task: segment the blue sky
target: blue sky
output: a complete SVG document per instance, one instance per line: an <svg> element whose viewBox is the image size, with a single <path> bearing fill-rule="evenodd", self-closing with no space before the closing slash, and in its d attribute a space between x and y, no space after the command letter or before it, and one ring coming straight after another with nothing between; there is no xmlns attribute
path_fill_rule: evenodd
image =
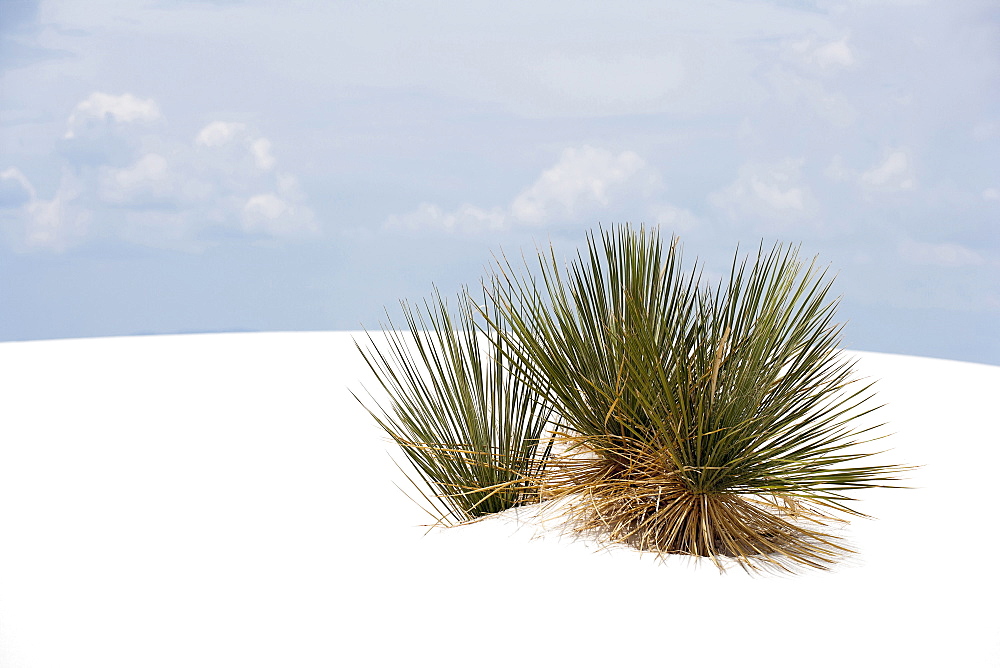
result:
<svg viewBox="0 0 1000 668"><path fill-rule="evenodd" d="M568 252L598 223L645 222L681 236L686 258L703 260L710 275L725 272L735 250L780 240L797 243L836 271L847 347L1000 364L1000 79L1000 10L995 2L809 1L797 2L371 2L141 1L35 2L1 0L0 12L0 340L214 331L377 328L385 307L477 282L499 249L511 255L550 243Z"/></svg>

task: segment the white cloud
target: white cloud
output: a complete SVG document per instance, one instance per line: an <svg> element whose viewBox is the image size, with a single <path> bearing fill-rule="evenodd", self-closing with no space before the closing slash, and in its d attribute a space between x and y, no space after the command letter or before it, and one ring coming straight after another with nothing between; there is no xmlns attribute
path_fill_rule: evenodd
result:
<svg viewBox="0 0 1000 668"><path fill-rule="evenodd" d="M66 163L62 180L52 199L39 198L28 178L14 166L0 172L0 223L11 246L19 250L63 251L94 237L113 238L129 243L193 250L203 249L214 228L279 238L298 238L317 234L320 230L294 175L274 171L277 161L270 141L242 123L219 120L206 124L191 141L178 141L165 134L166 125L139 136L129 124L160 119L157 103L130 95L112 96L97 92L78 104L68 122L71 132L63 141L60 153Z"/></svg>
<svg viewBox="0 0 1000 668"><path fill-rule="evenodd" d="M307 237L314 236L320 231L312 211L304 205L304 196L295 177L287 174L278 174L276 180L276 191L259 193L248 198L242 208L242 226L245 232L258 234L262 233L277 237Z"/></svg>
<svg viewBox="0 0 1000 668"><path fill-rule="evenodd" d="M916 186L916 179L911 159L905 150L898 149L887 152L880 161L863 171L848 167L840 155L835 155L825 171L827 177L836 182L848 182L858 185L866 193L887 193L913 190Z"/></svg>
<svg viewBox="0 0 1000 668"><path fill-rule="evenodd" d="M271 142L265 138L260 138L253 141L250 145L250 150L254 157L255 163L257 167L263 170L271 169L275 165L275 160L271 152Z"/></svg>
<svg viewBox="0 0 1000 668"><path fill-rule="evenodd" d="M760 73L755 77L769 89L770 95L764 106L756 105L747 107L771 116L782 115L795 122L795 128L807 122L803 112L811 112L836 128L846 128L855 124L860 116L855 88L844 85L837 77L846 69L854 68L859 62L846 37L836 41L824 41L813 35L796 40L784 42L778 59L771 59L770 67L760 67Z"/></svg>
<svg viewBox="0 0 1000 668"><path fill-rule="evenodd" d="M815 50L813 55L817 62L823 67L831 67L835 66L848 67L854 65L856 61L852 51L848 46L845 40L824 45Z"/></svg>
<svg viewBox="0 0 1000 668"><path fill-rule="evenodd" d="M888 191L910 190L914 188L915 182L912 166L906 152L901 150L896 150L891 152L878 164L861 174L860 178L861 184L870 189Z"/></svg>
<svg viewBox="0 0 1000 668"><path fill-rule="evenodd" d="M617 154L604 149L584 146L578 149L570 148L565 149L556 165L544 171L534 184L515 198L510 207L512 217L523 224L540 225L560 219L571 219L586 210L608 207L611 195L637 177L646 166L645 161L634 152L626 151Z"/></svg>
<svg viewBox="0 0 1000 668"><path fill-rule="evenodd" d="M934 244L907 240L899 245L900 255L907 261L913 264L956 268L955 267L982 265L985 259L977 252L959 244L947 243Z"/></svg>
<svg viewBox="0 0 1000 668"><path fill-rule="evenodd" d="M200 130L195 139L195 145L208 149L221 150L226 147L239 151L243 151L252 158L254 164L259 170L267 171L274 167L275 161L270 140L255 133L243 123L219 121L213 121Z"/></svg>
<svg viewBox="0 0 1000 668"><path fill-rule="evenodd" d="M786 187L781 178L777 183L760 180L755 177L751 179L750 185L757 200L762 202L772 209L778 211L803 211L805 207L805 189L798 187Z"/></svg>
<svg viewBox="0 0 1000 668"><path fill-rule="evenodd" d="M308 208L302 207L295 202L271 192L254 195L249 198L243 206L242 217L243 230L250 233L261 233L276 237L293 236L311 236L318 232L312 213Z"/></svg>
<svg viewBox="0 0 1000 668"><path fill-rule="evenodd" d="M89 43L120 32L150 37L137 47L132 39L104 45L104 50L122 58L138 49L171 55L170 59L155 59L154 65L210 75L220 87L242 74L240 70L258 64L257 81L275 92L289 82L310 82L306 88L334 91L363 86L385 91L404 88L496 106L523 116L585 117L636 113L710 113L741 108L757 87L753 79L759 56L772 40L808 32L827 32L830 16L769 3L728 0L674 7L661 11L625 11L611 3L577 3L565 12L548 3L526 3L515 10L501 3L460 3L449 5L446 20L417 6L368 4L346 16L335 3L292 3L280 13L265 9L267 3L226 2L226 12L203 12L208 2L171 3L170 12L128 12L130 25L109 26L98 11L87 17L75 12L64 19L91 32ZM297 48L289 48L287 34L295 34ZM249 90L233 90L233 96L253 96ZM183 87L185 83L170 79L162 84ZM181 37L190 48L177 49ZM218 58L221 52L240 56Z"/></svg>
<svg viewBox="0 0 1000 668"><path fill-rule="evenodd" d="M815 200L808 187L801 183L802 160L787 159L777 164L747 164L740 168L738 177L733 183L709 196L710 203L722 211L732 220L754 219L781 226L786 224L807 220L814 212L816 207Z"/></svg>
<svg viewBox="0 0 1000 668"><path fill-rule="evenodd" d="M270 220L276 219L287 213L290 207L287 204L272 193L265 193L267 194L256 195L250 198L244 207L244 213L252 216Z"/></svg>
<svg viewBox="0 0 1000 668"><path fill-rule="evenodd" d="M856 171L851 169L844 164L844 159L839 155L835 155L824 172L827 177L834 181L839 182L852 181L856 179L857 175Z"/></svg>
<svg viewBox="0 0 1000 668"><path fill-rule="evenodd" d="M157 105L152 99L142 100L130 94L114 95L98 92L94 92L88 98L77 105L67 121L68 128L64 138L70 139L74 137L77 130L90 119L109 120L119 123L150 122L159 119L161 115Z"/></svg>
<svg viewBox="0 0 1000 668"><path fill-rule="evenodd" d="M12 247L19 251L42 250L58 252L66 250L90 231L92 215L76 205L76 201L84 191L80 180L68 170L64 170L57 191L51 199L39 198L34 187L17 168L9 168L0 173L0 180L9 180L18 183L25 191L27 198L13 210L0 214L0 226Z"/></svg>
<svg viewBox="0 0 1000 668"><path fill-rule="evenodd" d="M849 44L847 37L832 41L820 41L814 36L809 36L790 43L790 57L785 58L801 65L817 66L822 70L832 72L847 68L854 67L858 62L854 51Z"/></svg>
<svg viewBox="0 0 1000 668"><path fill-rule="evenodd" d="M76 193L61 193L51 200L32 202L27 209L29 224L25 230L24 243L30 249L57 251L64 251L77 240L83 238L86 234L90 217L85 213L73 209L70 203Z"/></svg>
<svg viewBox="0 0 1000 668"><path fill-rule="evenodd" d="M991 187L986 189L982 192L982 199L989 201L1000 201L1000 189Z"/></svg>
<svg viewBox="0 0 1000 668"><path fill-rule="evenodd" d="M304 199L304 194L300 187L297 179L293 176L289 174L276 174L277 190L283 197L299 200Z"/></svg>
<svg viewBox="0 0 1000 668"><path fill-rule="evenodd" d="M21 171L13 167L0 171L0 208L5 208L11 205L17 206L30 201L36 198L36 193L34 187Z"/></svg>
<svg viewBox="0 0 1000 668"><path fill-rule="evenodd" d="M409 229L430 228L448 230L502 230L517 226L539 226L569 222L609 209L615 203L637 193L646 194L657 186L658 178L641 157L631 151L616 152L589 146L564 149L556 164L544 171L533 184L516 196L506 208L494 207L487 209L466 203L453 211L445 211L432 203L423 203L413 212L391 215L386 222L386 228Z"/></svg>
<svg viewBox="0 0 1000 668"><path fill-rule="evenodd" d="M788 68L776 68L763 77L773 92L773 105L776 101L779 107L792 113L797 123L801 122L804 111L810 110L821 119L836 127L845 128L855 123L860 115L850 100L840 89L832 89L815 77L810 75L805 76Z"/></svg>
<svg viewBox="0 0 1000 668"><path fill-rule="evenodd" d="M228 143L238 136L244 133L247 129L244 124L234 122L214 121L205 126L198 134L195 140L195 144L200 146L211 147L221 146Z"/></svg>
<svg viewBox="0 0 1000 668"><path fill-rule="evenodd" d="M125 203L143 196L164 196L169 188L168 177L168 163L162 155L151 153L144 156L131 166L122 169L102 168L100 178L100 193L103 200L114 203Z"/></svg>
<svg viewBox="0 0 1000 668"><path fill-rule="evenodd" d="M826 68L843 67L851 67L857 62L852 49L848 46L846 38L838 41L824 44L814 49L810 55L813 60L822 67Z"/></svg>
<svg viewBox="0 0 1000 668"><path fill-rule="evenodd" d="M424 202L413 211L403 214L391 214L384 225L390 229L403 229L407 230L434 229L448 231L497 231L507 229L512 221L507 211L497 207L488 210L468 204L464 204L454 211L449 212L436 205Z"/></svg>
<svg viewBox="0 0 1000 668"><path fill-rule="evenodd" d="M690 210L667 204L655 204L650 209L652 222L671 233L684 233L697 229L701 224L700 219Z"/></svg>

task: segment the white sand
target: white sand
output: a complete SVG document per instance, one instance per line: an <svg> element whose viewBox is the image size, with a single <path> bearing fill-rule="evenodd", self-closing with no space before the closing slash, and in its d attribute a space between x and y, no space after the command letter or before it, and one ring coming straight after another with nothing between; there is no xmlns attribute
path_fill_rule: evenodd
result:
<svg viewBox="0 0 1000 668"><path fill-rule="evenodd" d="M554 539L529 540L533 531L497 520L424 535L425 516L393 486L405 482L386 454L391 446L347 391L367 374L348 333L277 333L105 339L0 344L0 666L7 668L438 665L442 666L630 665L849 666L1000 666L1000 633L996 474L1000 467L997 420L1000 367L862 352L858 370L879 380L882 415L896 435L879 443L894 450L883 461L926 465L910 481L920 489L871 491L858 508L880 519L852 522L847 534L860 556L828 573L755 577L676 559L663 564L624 549L596 554L586 545Z"/></svg>

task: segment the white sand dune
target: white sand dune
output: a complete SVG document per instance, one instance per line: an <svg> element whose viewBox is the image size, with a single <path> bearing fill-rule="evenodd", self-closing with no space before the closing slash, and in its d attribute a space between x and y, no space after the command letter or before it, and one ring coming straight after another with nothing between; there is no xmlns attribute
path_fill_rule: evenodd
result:
<svg viewBox="0 0 1000 668"><path fill-rule="evenodd" d="M853 521L846 534L860 554L830 571L781 577L717 571L679 558L661 563L625 549L596 553L591 546L550 537L531 541L532 529L497 520L425 534L426 516L393 486L406 483L387 455L392 447L349 393L367 373L348 333L275 333L75 340L0 344L0 666L7 668L241 667L597 665L802 666L1000 666L1000 637L996 473L1000 468L997 420L1000 367L859 352L858 372L875 378L892 436L879 443L893 449L882 461L925 465L911 476L912 490L874 490L857 507L879 519Z"/></svg>

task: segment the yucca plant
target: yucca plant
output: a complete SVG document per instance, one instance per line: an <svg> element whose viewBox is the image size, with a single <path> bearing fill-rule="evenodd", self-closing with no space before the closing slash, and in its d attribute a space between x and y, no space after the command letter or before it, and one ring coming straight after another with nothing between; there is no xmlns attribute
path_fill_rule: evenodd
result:
<svg viewBox="0 0 1000 668"><path fill-rule="evenodd" d="M861 515L848 505L857 489L887 486L904 467L847 465L870 455L853 450L873 428L861 426L871 395L869 384L855 388L851 364L837 349L840 327L833 322L836 301L826 300L831 284L813 263L804 268L795 249L760 250L752 264L735 262L731 278L714 289L702 285L697 272L683 275L676 238L666 247L655 231L622 226L588 238L587 251L563 270L552 253L539 258L538 275L519 276L508 262L502 265L490 297L498 318L492 320L521 379L554 405L555 434L566 450L547 465L537 480L544 499L562 502L569 524L577 530L657 553L734 558L746 566L828 566L845 547L821 528L839 513Z"/></svg>
<svg viewBox="0 0 1000 668"><path fill-rule="evenodd" d="M529 502L552 502L573 530L661 555L682 554L709 558L722 568L724 556L746 567L829 567L847 548L826 526L860 512L850 506L858 489L893 486L904 466L854 464L870 455L855 448L873 439L871 387L852 377L853 363L838 351L840 331L826 273L798 259L798 250L779 245L733 264L731 276L714 287L704 283L697 267L685 274L676 237L666 244L656 231L624 225L588 235L586 250L564 267L550 250L521 272L504 260L484 283L482 300L461 294L454 317L438 294L419 311L402 304L409 331L387 331L386 349L361 350L391 400L388 409L371 412L402 449L432 493L428 498L441 522L467 521Z"/></svg>
<svg viewBox="0 0 1000 668"><path fill-rule="evenodd" d="M368 350L355 343L390 400L387 408L369 411L400 447L425 485L411 479L438 523L447 525L471 520L538 500L537 479L549 453L541 446L551 410L542 397L507 369L506 340L497 328L484 329L482 316L492 316L489 305L474 305L468 292L460 295L453 310L436 290L433 298L417 309L402 301L406 330L396 331L390 320L381 349L370 334Z"/></svg>

